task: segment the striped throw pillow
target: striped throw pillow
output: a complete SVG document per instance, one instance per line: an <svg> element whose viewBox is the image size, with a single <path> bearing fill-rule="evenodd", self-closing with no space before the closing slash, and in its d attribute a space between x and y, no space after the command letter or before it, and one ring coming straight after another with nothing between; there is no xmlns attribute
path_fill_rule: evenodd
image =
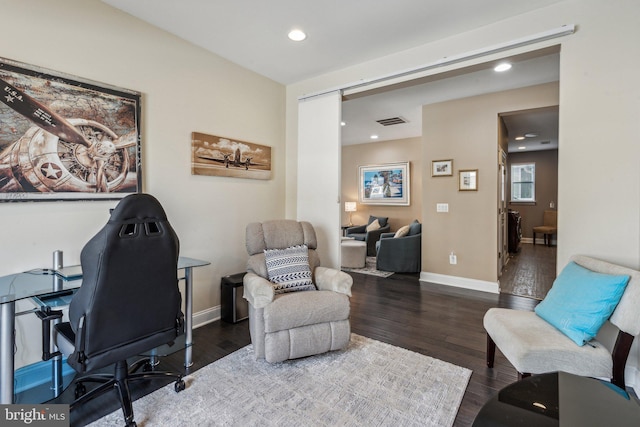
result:
<svg viewBox="0 0 640 427"><path fill-rule="evenodd" d="M316 289L312 281L312 276L309 264L308 249L306 245L289 247L285 249L268 249L264 250L266 265L270 282L272 282L276 294L298 291L314 290Z"/></svg>

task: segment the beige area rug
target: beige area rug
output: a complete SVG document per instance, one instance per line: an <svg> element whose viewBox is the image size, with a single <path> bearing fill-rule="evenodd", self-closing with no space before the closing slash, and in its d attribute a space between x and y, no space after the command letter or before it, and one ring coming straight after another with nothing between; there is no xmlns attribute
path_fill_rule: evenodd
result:
<svg viewBox="0 0 640 427"><path fill-rule="evenodd" d="M197 371L187 378L187 389L176 394L173 389L173 383L134 402L135 419L140 427L163 426L433 426L452 426L471 375L471 370L352 333L350 344L346 350L275 364L255 360L251 344ZM90 426L99 427L123 424L121 409L95 422Z"/></svg>
<svg viewBox="0 0 640 427"><path fill-rule="evenodd" d="M364 274L372 275L380 277L388 277L395 273L391 272L383 271L376 269L376 257L366 257L366 264L364 268L347 268L343 267L342 270L346 272L354 272Z"/></svg>

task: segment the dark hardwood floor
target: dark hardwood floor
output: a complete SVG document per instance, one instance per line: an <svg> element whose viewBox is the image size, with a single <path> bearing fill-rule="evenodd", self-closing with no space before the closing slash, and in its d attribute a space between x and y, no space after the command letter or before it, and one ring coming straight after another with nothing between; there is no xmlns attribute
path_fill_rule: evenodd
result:
<svg viewBox="0 0 640 427"><path fill-rule="evenodd" d="M498 351L494 369L485 368L485 334L482 324L483 315L489 308L499 306L531 310L538 302L533 299L507 295L497 295L419 282L418 275L396 274L386 279L352 272L354 282L351 303L351 318L352 332L472 369L473 373L455 422L455 426L469 426L484 403L500 389L517 380L516 371ZM194 371L250 343L247 320L234 324L217 321L194 330L193 366L190 371ZM119 408L115 395L101 397L71 412L71 426L83 426ZM185 351L180 351L172 355L161 359L160 369L181 370ZM147 382L134 385L131 389L135 399L144 395L164 384ZM56 402L67 403L74 397L72 386Z"/></svg>
<svg viewBox="0 0 640 427"><path fill-rule="evenodd" d="M517 253L510 254L509 260L504 268L500 281L500 292L509 294L523 296L540 300L544 298L551 287L556 277L556 247L552 246L525 244L521 244Z"/></svg>

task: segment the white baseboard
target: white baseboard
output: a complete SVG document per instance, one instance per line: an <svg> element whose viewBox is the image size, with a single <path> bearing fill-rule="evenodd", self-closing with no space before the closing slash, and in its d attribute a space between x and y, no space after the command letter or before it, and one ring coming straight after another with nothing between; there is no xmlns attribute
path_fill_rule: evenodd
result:
<svg viewBox="0 0 640 427"><path fill-rule="evenodd" d="M523 244L533 244L533 238L525 237L524 236L521 240L522 245ZM536 238L536 245L545 245L544 238ZM551 245L553 246L557 246L557 240L556 240L552 238Z"/></svg>
<svg viewBox="0 0 640 427"><path fill-rule="evenodd" d="M221 318L221 306L216 306L198 312L193 314L193 329L197 328L213 322Z"/></svg>
<svg viewBox="0 0 640 427"><path fill-rule="evenodd" d="M484 281L480 280L454 276L445 275L427 272L421 272L419 280L434 283L450 286L498 294L499 292L499 284L495 282Z"/></svg>

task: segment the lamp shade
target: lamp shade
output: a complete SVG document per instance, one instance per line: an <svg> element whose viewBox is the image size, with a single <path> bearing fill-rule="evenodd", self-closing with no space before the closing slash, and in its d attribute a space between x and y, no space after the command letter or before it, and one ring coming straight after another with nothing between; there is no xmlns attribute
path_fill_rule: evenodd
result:
<svg viewBox="0 0 640 427"><path fill-rule="evenodd" d="M357 210L356 206L356 202L345 202L345 212L354 212Z"/></svg>

